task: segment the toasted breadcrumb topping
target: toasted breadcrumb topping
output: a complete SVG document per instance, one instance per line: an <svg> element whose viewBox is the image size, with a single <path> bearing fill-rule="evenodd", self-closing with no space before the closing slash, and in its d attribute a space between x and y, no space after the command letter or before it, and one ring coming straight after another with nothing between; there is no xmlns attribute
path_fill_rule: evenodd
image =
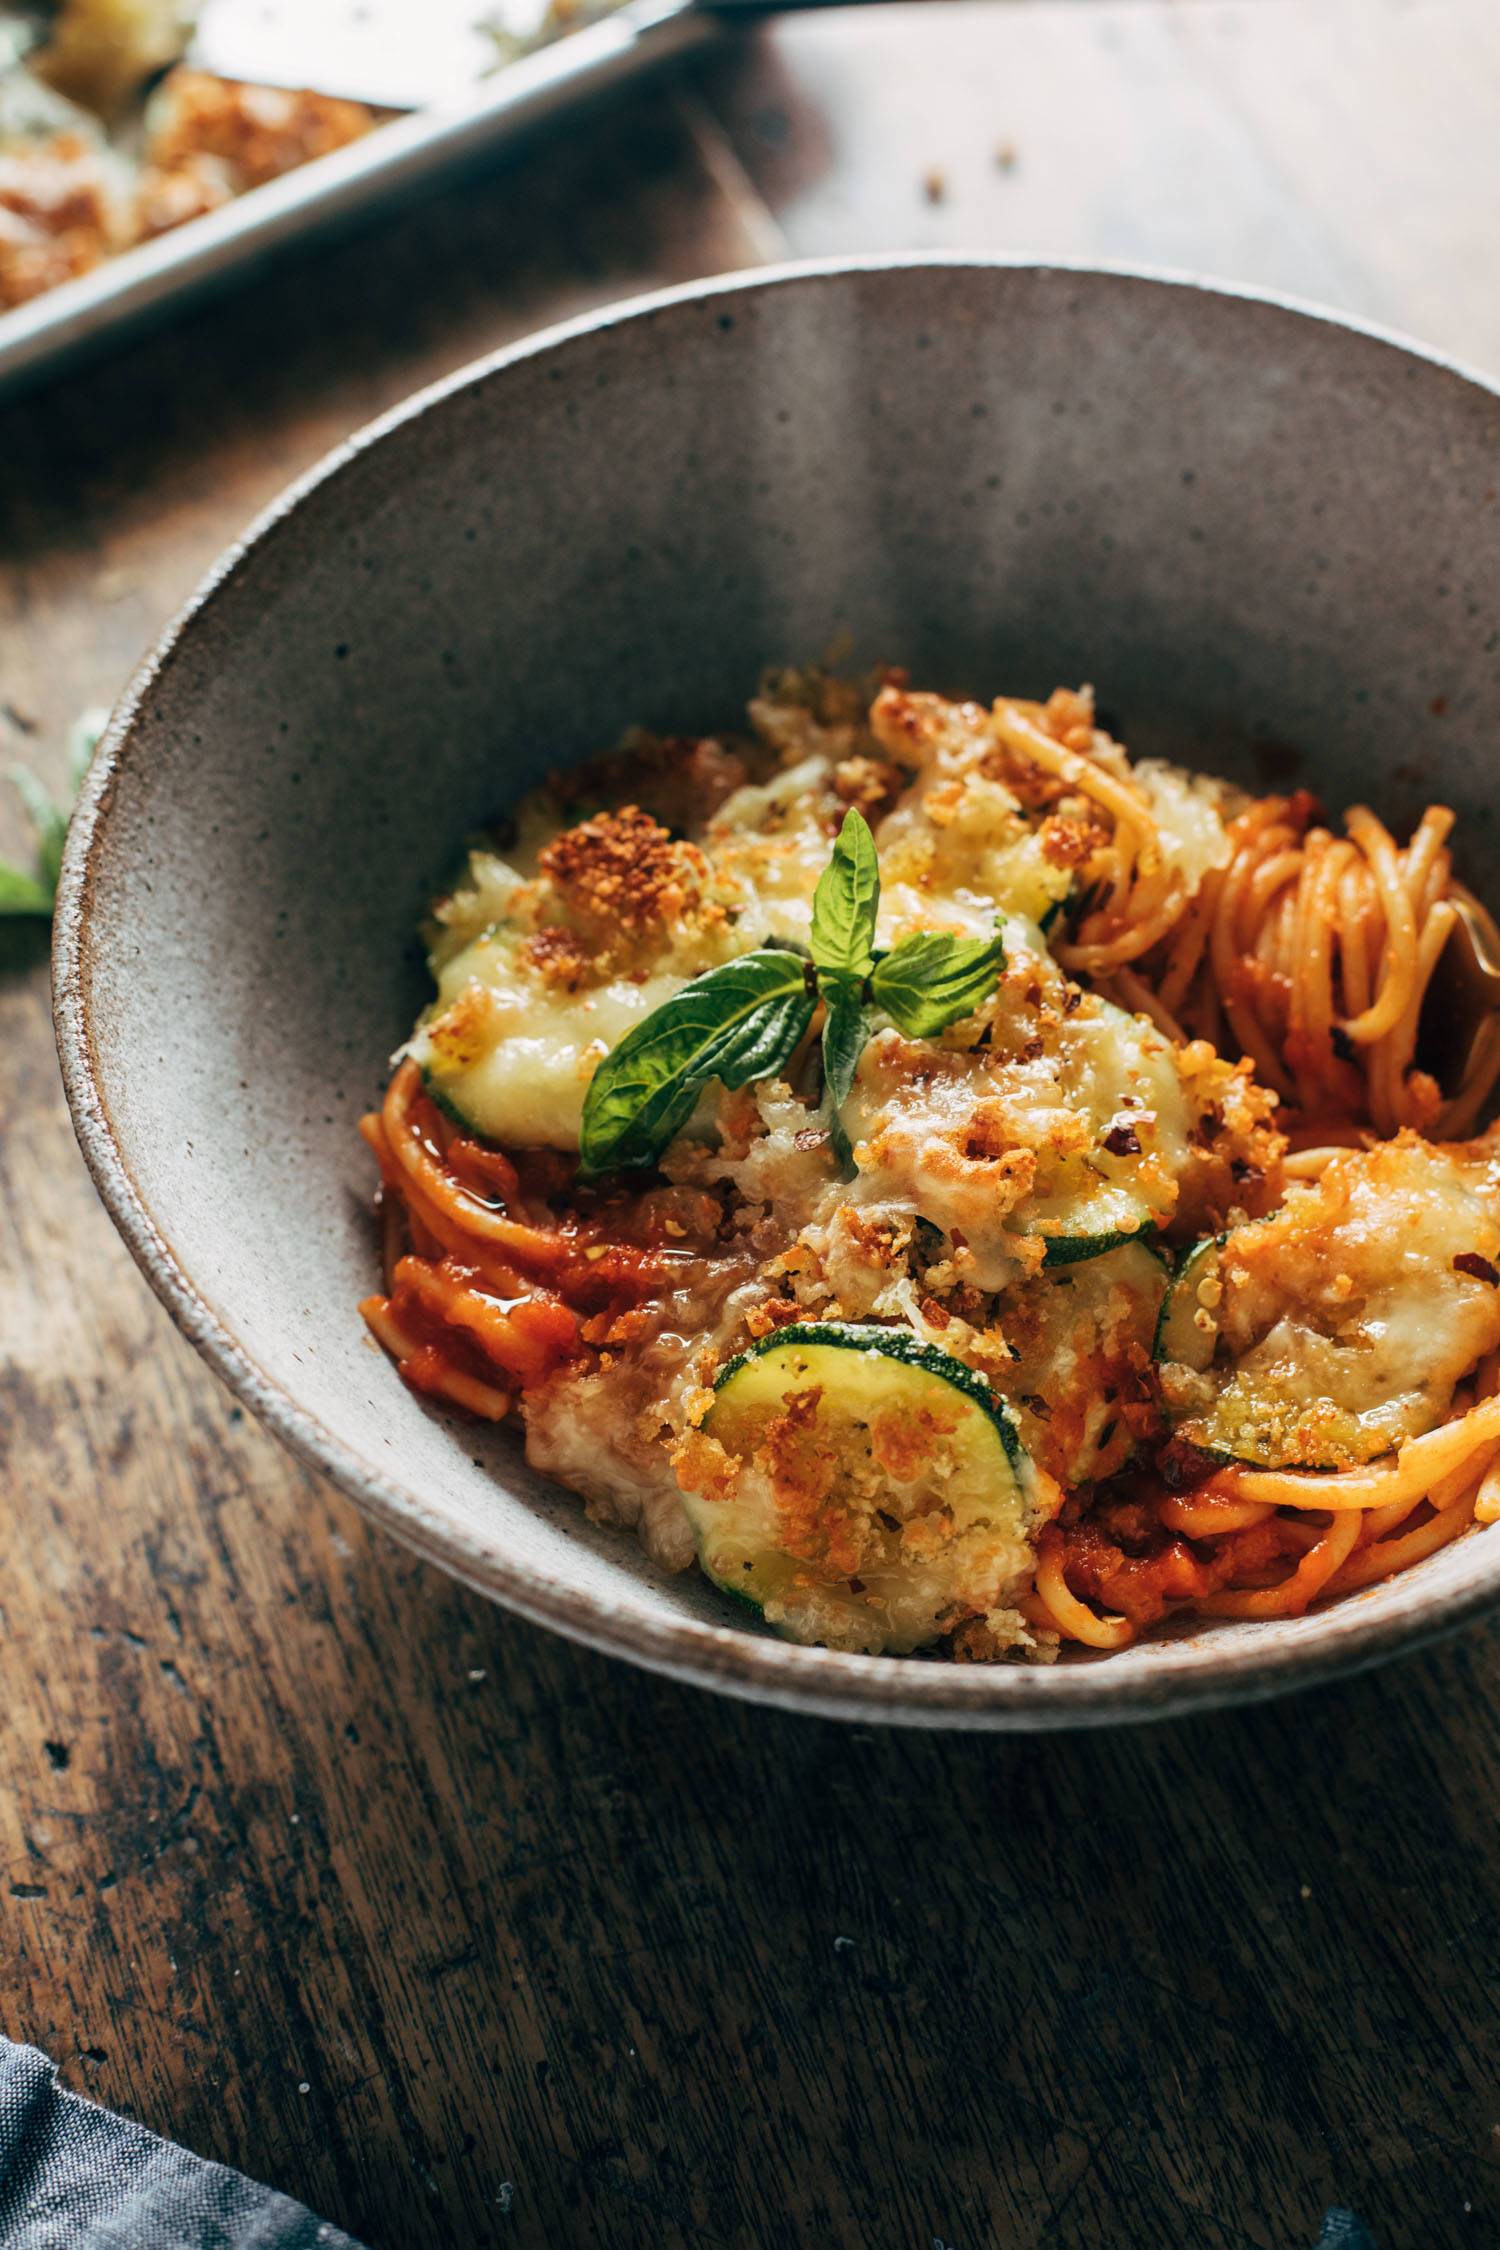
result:
<svg viewBox="0 0 1500 2250"><path fill-rule="evenodd" d="M672 840L669 831L636 805L627 805L618 812L599 814L562 833L540 853L539 867L574 915L604 931L618 926L636 934L653 927L664 929L698 912L710 870L698 846Z"/></svg>

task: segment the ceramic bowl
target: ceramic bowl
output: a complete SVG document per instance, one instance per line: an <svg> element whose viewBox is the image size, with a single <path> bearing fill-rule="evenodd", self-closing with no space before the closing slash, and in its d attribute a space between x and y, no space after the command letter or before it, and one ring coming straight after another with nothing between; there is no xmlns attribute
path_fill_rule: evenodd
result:
<svg viewBox="0 0 1500 2250"><path fill-rule="evenodd" d="M556 765L609 743L628 720L686 732L733 719L765 662L846 655L906 663L920 682L979 694L1089 681L1131 745L1273 781L1293 770L1336 806L1367 796L1397 821L1431 790L1458 808L1468 878L1500 892L1492 755L1500 733L1500 404L1483 381L1377 334L1274 301L1155 277L962 260L844 262L692 287L567 326L480 364L388 416L305 477L221 562L142 668L112 720L73 823L56 916L56 1006L63 1070L82 1148L121 1233L179 1324L244 1403L398 1539L530 1619L656 1670L767 1702L876 1720L1025 1729L1108 1722L1260 1696L1392 1653L1480 1611L1500 1596L1500 1534L1475 1534L1382 1588L1301 1620L1217 1626L1050 1668L964 1668L795 1648L742 1623L696 1574L667 1580L522 1463L515 1444L418 1401L367 1339L355 1308L375 1274L371 1167L355 1128L424 992L412 927L464 834Z"/></svg>

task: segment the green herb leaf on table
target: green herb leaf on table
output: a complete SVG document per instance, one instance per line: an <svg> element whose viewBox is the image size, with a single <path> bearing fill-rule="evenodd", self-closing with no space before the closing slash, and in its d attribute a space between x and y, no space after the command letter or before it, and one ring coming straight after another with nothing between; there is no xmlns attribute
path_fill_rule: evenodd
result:
<svg viewBox="0 0 1500 2250"><path fill-rule="evenodd" d="M811 955L820 971L847 973L861 979L869 975L874 962L874 942L881 883L877 852L869 825L858 811L851 808L846 814L829 863L819 879L814 896L811 930Z"/></svg>
<svg viewBox="0 0 1500 2250"><path fill-rule="evenodd" d="M818 979L825 1010L822 1038L822 1053L831 1137L840 1161L847 1166L852 1160L852 1148L840 1114L851 1090L861 1054L868 1036L868 1024L863 997L863 978L853 975L823 972Z"/></svg>
<svg viewBox="0 0 1500 2250"><path fill-rule="evenodd" d="M56 886L67 829L67 815L54 802L36 776L25 766L17 765L12 770L12 780L35 835L38 876L46 891L49 905Z"/></svg>
<svg viewBox="0 0 1500 2250"><path fill-rule="evenodd" d="M909 1039L931 1038L972 1012L989 996L1004 965L1003 939L997 934L992 940L958 938L947 933L924 932L905 939L876 964L871 980L871 998Z"/></svg>
<svg viewBox="0 0 1500 2250"><path fill-rule="evenodd" d="M653 1165L690 1116L705 1085L714 1078L731 1089L771 1075L786 1062L810 1023L816 1003L802 955L769 946L744 955L691 981L631 1030L600 1065L590 1083L583 1110L580 1145L583 1175Z"/></svg>
<svg viewBox="0 0 1500 2250"><path fill-rule="evenodd" d="M35 874L0 859L0 914L11 916L51 916L67 825L67 814L55 804L36 776L23 766L14 767L11 777L35 836Z"/></svg>
<svg viewBox="0 0 1500 2250"><path fill-rule="evenodd" d="M68 733L69 805L58 805L30 769L17 764L11 777L36 838L36 868L34 873L0 859L0 917L51 916L72 799L80 785L108 719L108 711L92 709L82 714Z"/></svg>
<svg viewBox="0 0 1500 2250"><path fill-rule="evenodd" d="M50 916L53 905L53 888L9 862L0 861L0 917Z"/></svg>

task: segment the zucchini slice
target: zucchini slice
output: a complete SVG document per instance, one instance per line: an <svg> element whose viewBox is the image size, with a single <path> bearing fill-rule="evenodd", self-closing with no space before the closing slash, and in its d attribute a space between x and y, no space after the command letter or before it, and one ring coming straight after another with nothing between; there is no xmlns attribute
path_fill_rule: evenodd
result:
<svg viewBox="0 0 1500 2250"><path fill-rule="evenodd" d="M1484 1354L1500 1346L1500 1192L1491 1168L1410 1137L1336 1158L1316 1183L1294 1184L1279 1212L1196 1246L1178 1272L1164 1308L1155 1346L1163 1397L1178 1434L1203 1450L1268 1468L1343 1469L1377 1458L1441 1422L1459 1384Z"/></svg>
<svg viewBox="0 0 1500 2250"><path fill-rule="evenodd" d="M444 961L437 972L438 996L421 1018L405 1050L418 1062L431 1097L471 1132L500 1145L576 1149L587 1083L598 1060L648 1013L678 990L685 979L670 960L637 982L625 976L578 992L555 989L526 967L521 949L524 933L504 926L487 931Z"/></svg>
<svg viewBox="0 0 1500 2250"><path fill-rule="evenodd" d="M999 1383L1016 1408L1023 1440L1038 1466L1068 1488L1078 1488L1124 1469L1142 1440L1159 1435L1160 1421L1149 1357L1168 1281L1167 1265L1154 1250L1137 1240L1063 1271L1046 1268L1008 1293L1003 1312L1005 1338L1016 1356Z"/></svg>
<svg viewBox="0 0 1500 2250"><path fill-rule="evenodd" d="M1031 1533L1042 1510L1041 1485L1019 1440L1013 1415L973 1370L904 1329L830 1321L784 1327L722 1369L703 1431L730 1457L734 1473L684 1497L704 1572L718 1585L754 1603L769 1623L793 1641L873 1654L903 1654L931 1644L963 1620L1000 1611L1032 1565Z"/></svg>
<svg viewBox="0 0 1500 2250"><path fill-rule="evenodd" d="M1037 1193L1028 1201L1023 1231L1043 1238L1049 1267L1088 1261L1148 1236L1170 1213L1176 1194L1170 1183L1181 1166L1189 1120L1170 1043L1148 1022L1093 994L1067 1023L1055 1068L1062 1096L1089 1124L1093 1145L1044 1163Z"/></svg>
<svg viewBox="0 0 1500 2250"><path fill-rule="evenodd" d="M985 1043L968 1050L910 1044L877 1030L862 1056L846 1120L867 1194L912 1208L965 1249L965 1277L984 1290L1000 1290L1035 1270L1038 1249L1049 1267L1074 1266L1143 1239L1173 1219L1200 1112L1169 1042L1147 1021L1066 983L1026 926L1013 916L1005 924L1008 970L997 995Z"/></svg>

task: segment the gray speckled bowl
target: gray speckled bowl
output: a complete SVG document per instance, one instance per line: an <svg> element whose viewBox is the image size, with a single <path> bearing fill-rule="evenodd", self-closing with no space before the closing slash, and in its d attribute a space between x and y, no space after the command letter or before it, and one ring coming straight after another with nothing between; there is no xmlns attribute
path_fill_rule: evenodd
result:
<svg viewBox="0 0 1500 2250"><path fill-rule="evenodd" d="M375 1270L370 1164L354 1129L422 995L412 923L464 832L557 763L607 743L628 719L686 731L730 718L766 660L809 659L846 633L856 658L907 662L922 682L979 692L1089 680L1132 743L1246 768L1291 744L1333 804L1369 795L1397 818L1429 787L1459 807L1470 878L1499 890L1490 748L1500 734L1500 403L1486 384L1381 337L1264 299L1124 274L935 259L797 269L678 292L508 350L391 415L308 476L225 558L134 680L102 744L71 831L56 920L56 1005L63 1070L82 1148L120 1230L179 1324L244 1401L401 1540L529 1617L647 1666L754 1698L867 1719L1025 1728L1117 1720L1262 1695L1391 1653L1479 1611L1500 1597L1500 1534L1474 1535L1389 1585L1300 1621L1230 1626L1047 1669L968 1669L797 1649L741 1624L696 1576L667 1581L521 1463L513 1444L419 1403L367 1339L355 1309Z"/></svg>

